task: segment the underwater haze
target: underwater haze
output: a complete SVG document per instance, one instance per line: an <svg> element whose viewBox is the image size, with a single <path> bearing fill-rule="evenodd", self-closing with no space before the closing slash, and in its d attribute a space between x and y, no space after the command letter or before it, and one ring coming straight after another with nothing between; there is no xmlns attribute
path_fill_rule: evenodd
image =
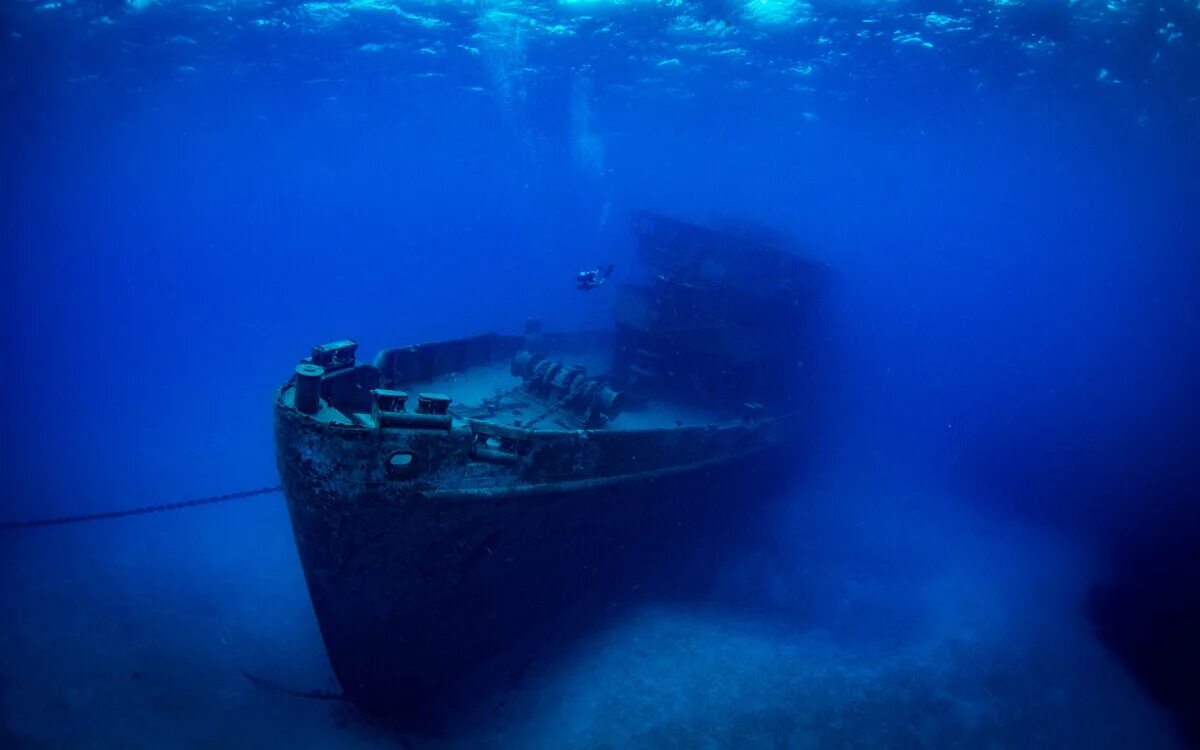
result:
<svg viewBox="0 0 1200 750"><path fill-rule="evenodd" d="M0 748L1200 748L1200 237L1200 6L1193 0L325 0L6 0L0 8L0 306L5 373L2 522L96 513L276 486L272 394L316 343L354 337L364 351L491 331L516 332L532 316L556 330L610 325L611 288L576 291L577 271L613 263L617 278L638 274L628 216L642 208L714 226L734 218L783 233L836 277L827 322L831 369L815 452L799 457L785 496L724 554L722 566L661 597L638 590L600 615L524 645L443 701L437 726L414 731L366 716L342 700L325 655L281 495L271 494L171 512L0 532ZM246 672L321 698L301 697L247 679Z"/></svg>

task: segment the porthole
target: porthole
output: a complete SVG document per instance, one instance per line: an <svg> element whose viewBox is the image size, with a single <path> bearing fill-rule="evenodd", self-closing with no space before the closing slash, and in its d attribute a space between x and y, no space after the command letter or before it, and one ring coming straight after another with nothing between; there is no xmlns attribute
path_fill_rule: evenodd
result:
<svg viewBox="0 0 1200 750"><path fill-rule="evenodd" d="M416 473L417 465L416 455L408 451L401 451L392 454L387 461L387 470L389 475L395 477L409 477Z"/></svg>

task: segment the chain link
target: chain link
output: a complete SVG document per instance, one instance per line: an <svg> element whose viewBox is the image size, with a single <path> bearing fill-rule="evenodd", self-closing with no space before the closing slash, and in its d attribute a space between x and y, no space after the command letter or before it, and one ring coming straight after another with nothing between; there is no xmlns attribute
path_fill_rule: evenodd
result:
<svg viewBox="0 0 1200 750"><path fill-rule="evenodd" d="M225 502L281 492L283 487L278 485L250 490L170 503L151 505L122 510L19 521L0 521L0 530L71 524L77 523L176 510L205 505Z"/></svg>

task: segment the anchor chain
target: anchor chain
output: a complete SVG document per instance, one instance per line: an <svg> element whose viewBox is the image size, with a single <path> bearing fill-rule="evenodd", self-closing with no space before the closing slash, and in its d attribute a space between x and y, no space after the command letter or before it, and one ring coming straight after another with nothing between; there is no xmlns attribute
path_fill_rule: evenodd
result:
<svg viewBox="0 0 1200 750"><path fill-rule="evenodd" d="M549 405L543 413L525 422L521 427L526 429L530 429L564 406L577 394L572 390L555 402Z"/></svg>
<svg viewBox="0 0 1200 750"><path fill-rule="evenodd" d="M243 499L280 492L284 488L280 485L170 503L156 504L121 510L19 521L0 521L0 530L71 524L77 523L176 510Z"/></svg>

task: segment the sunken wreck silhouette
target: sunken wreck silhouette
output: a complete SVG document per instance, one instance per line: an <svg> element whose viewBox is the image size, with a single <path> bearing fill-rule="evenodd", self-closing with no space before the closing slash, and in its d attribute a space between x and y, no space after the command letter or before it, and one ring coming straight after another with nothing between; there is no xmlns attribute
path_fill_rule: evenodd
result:
<svg viewBox="0 0 1200 750"><path fill-rule="evenodd" d="M318 346L275 395L275 428L278 463L307 584L332 666L349 700L375 714L414 715L481 661L517 642L534 627L640 566L652 565L657 544L715 512L744 510L754 501L756 472L790 465L812 437L820 355L820 309L829 274L826 267L742 233L718 231L641 211L632 216L633 233L653 281L616 289L612 331L548 332L532 320L523 335L484 335L379 351L372 364L358 364L354 340Z"/></svg>

